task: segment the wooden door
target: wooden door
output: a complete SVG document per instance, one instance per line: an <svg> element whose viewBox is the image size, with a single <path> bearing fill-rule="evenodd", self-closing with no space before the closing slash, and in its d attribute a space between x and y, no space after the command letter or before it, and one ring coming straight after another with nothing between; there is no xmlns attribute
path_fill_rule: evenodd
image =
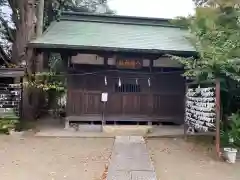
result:
<svg viewBox="0 0 240 180"><path fill-rule="evenodd" d="M137 95L137 94L131 93L133 94L122 94L123 104L123 115L128 115L139 114L140 112L140 96Z"/></svg>
<svg viewBox="0 0 240 180"><path fill-rule="evenodd" d="M123 114L128 115L148 115L150 110L149 102L150 98L149 98L148 94L140 93L135 93L131 94L122 94L123 104Z"/></svg>
<svg viewBox="0 0 240 180"><path fill-rule="evenodd" d="M136 83L136 79L122 76L121 79L122 82L120 86L117 79L113 79L108 81L109 97L107 104L106 111L105 111L107 115L119 115L123 116L140 115L149 115L150 109L151 107L150 102L151 98L149 98L149 87L145 87L147 86L147 78L144 80L138 80Z"/></svg>
<svg viewBox="0 0 240 180"><path fill-rule="evenodd" d="M76 116L82 115L101 114L102 112L102 108L103 106L101 100L101 92L97 91L89 91L85 92L80 90L69 90L68 93L67 109L67 113L69 116L78 115Z"/></svg>
<svg viewBox="0 0 240 180"><path fill-rule="evenodd" d="M108 98L108 102L106 104L105 114L108 115L122 115L123 113L123 101L122 94L118 93L109 93Z"/></svg>
<svg viewBox="0 0 240 180"><path fill-rule="evenodd" d="M83 100L84 106L84 110L83 114L101 114L102 112L102 107L101 96L101 92L87 91L89 92L84 92L83 97L84 95L84 102Z"/></svg>

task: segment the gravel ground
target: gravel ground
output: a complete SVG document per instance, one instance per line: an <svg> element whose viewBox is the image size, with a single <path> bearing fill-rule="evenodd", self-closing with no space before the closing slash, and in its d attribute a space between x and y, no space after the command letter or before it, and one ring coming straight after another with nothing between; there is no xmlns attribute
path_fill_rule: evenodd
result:
<svg viewBox="0 0 240 180"><path fill-rule="evenodd" d="M147 141L147 143L150 153L152 159L154 163L156 172L160 180L214 180L212 179L221 180L240 180L240 162L232 165L212 159L213 152L205 146L201 145L190 142L186 142L181 139L153 139Z"/></svg>
<svg viewBox="0 0 240 180"><path fill-rule="evenodd" d="M71 180L100 180L107 164L110 156L113 144L113 139L95 139L73 138L20 138L8 136L0 136L0 179L3 180Z"/></svg>

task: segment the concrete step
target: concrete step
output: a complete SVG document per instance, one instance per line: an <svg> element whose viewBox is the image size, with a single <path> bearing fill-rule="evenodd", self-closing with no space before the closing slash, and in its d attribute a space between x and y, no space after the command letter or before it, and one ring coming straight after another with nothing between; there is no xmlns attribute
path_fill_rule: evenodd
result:
<svg viewBox="0 0 240 180"><path fill-rule="evenodd" d="M143 136L147 134L151 131L152 127L153 126L136 125L104 125L103 128L103 132L106 133L117 135L126 135L130 136L131 135L136 135Z"/></svg>

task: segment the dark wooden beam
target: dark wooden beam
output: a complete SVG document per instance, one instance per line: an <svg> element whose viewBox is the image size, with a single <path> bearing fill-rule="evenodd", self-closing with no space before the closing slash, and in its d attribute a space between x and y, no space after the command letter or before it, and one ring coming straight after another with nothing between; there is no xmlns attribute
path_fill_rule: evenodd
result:
<svg viewBox="0 0 240 180"><path fill-rule="evenodd" d="M221 155L220 146L220 127L221 111L221 92L220 92L221 90L220 79L217 78L216 81L215 93L216 95L216 134L215 136L216 140L215 138L216 153L218 158L220 159Z"/></svg>
<svg viewBox="0 0 240 180"><path fill-rule="evenodd" d="M64 67L71 67L71 61L72 53L71 53L67 51L64 51L60 53L62 61L63 61L64 65Z"/></svg>
<svg viewBox="0 0 240 180"><path fill-rule="evenodd" d="M36 63L36 58L39 54L39 51L36 49L32 49L28 48L27 51L27 55L28 53L27 58L27 68L28 66L27 71L28 74L32 74L36 73L36 68L37 70Z"/></svg>
<svg viewBox="0 0 240 180"><path fill-rule="evenodd" d="M70 50L83 51L89 51L89 50L97 52L104 52L121 53L119 52L127 53L131 53L148 54L152 54L173 55L186 57L190 57L194 56L194 57L198 56L198 53L195 51L183 51L169 50L151 49L143 49L125 48L107 47L97 46L93 46L75 45L57 44L51 44L37 43L31 44L30 42L29 47L44 49L60 50L59 49L65 50L64 49Z"/></svg>
<svg viewBox="0 0 240 180"><path fill-rule="evenodd" d="M45 51L56 52L60 53L64 51L66 51L71 52L76 54L80 53L87 54L94 54L98 55L102 57L106 56L111 57L117 54L134 55L138 56L139 57L141 55L145 57L149 57L150 59L155 58L169 54L169 55L173 55L185 57L197 57L197 53L195 52L189 52L185 51L181 52L177 51L161 51L141 50L133 50L135 49L124 50L118 49L120 50L113 50L110 48L101 48L101 47L96 49L92 48L88 47L90 48L84 47L86 48L82 48L76 49L78 48L74 48L68 47L70 48L58 47L46 47L42 48L38 48L38 51L42 52Z"/></svg>
<svg viewBox="0 0 240 180"><path fill-rule="evenodd" d="M43 52L43 69L49 69L49 63L50 53L46 52Z"/></svg>
<svg viewBox="0 0 240 180"><path fill-rule="evenodd" d="M149 64L150 62L149 66L149 70L151 74L153 70L154 60L150 60Z"/></svg>
<svg viewBox="0 0 240 180"><path fill-rule="evenodd" d="M108 56L105 56L104 59L104 67L107 68L108 64Z"/></svg>

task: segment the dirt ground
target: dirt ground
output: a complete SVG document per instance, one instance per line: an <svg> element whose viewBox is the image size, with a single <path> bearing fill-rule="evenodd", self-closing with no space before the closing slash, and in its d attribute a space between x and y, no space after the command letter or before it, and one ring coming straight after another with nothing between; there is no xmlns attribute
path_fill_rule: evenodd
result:
<svg viewBox="0 0 240 180"><path fill-rule="evenodd" d="M111 152L113 144L113 139L95 139L73 138L20 138L8 136L0 136L0 179L3 180L71 180L100 180L103 173Z"/></svg>
<svg viewBox="0 0 240 180"><path fill-rule="evenodd" d="M213 158L213 151L206 147L201 144L196 145L195 143L190 142L186 142L182 139L153 139L147 141L147 145L149 149L151 157L154 163L157 175L160 180L214 180L212 179L221 180L240 180L240 162L233 165L218 161Z"/></svg>

